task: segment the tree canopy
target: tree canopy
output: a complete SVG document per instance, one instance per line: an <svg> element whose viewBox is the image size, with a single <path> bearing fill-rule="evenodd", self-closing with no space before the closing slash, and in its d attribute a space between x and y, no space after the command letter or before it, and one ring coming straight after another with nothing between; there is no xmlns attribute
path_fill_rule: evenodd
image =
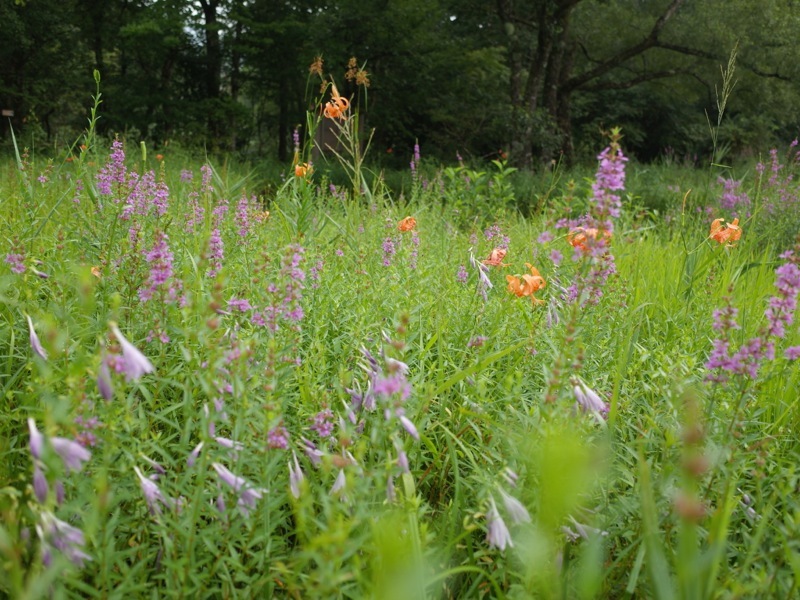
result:
<svg viewBox="0 0 800 600"><path fill-rule="evenodd" d="M596 146L601 130L622 125L628 149L644 160L667 153L686 157L709 152L709 122L716 123L721 69L737 47L736 86L728 104L722 135L727 150L740 156L795 137L799 123L792 109L800 99L794 35L800 19L790 0L309 0L0 0L0 103L18 130L28 128L49 139L79 131L85 122L94 68L101 72L103 101L99 126L107 133L125 132L158 145L170 140L222 150L289 158L292 133L319 92L319 78L310 78L309 66L319 55L344 95L355 96L367 127L375 128L374 147L400 161L418 139L430 156L492 158L507 152L516 164L529 167L561 156L580 157ZM368 88L343 79L351 57L369 76Z"/></svg>

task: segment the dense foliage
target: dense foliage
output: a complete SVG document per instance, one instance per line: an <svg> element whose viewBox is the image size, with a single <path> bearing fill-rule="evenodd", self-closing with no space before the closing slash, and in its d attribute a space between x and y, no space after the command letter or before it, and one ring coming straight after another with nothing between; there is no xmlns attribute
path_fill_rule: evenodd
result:
<svg viewBox="0 0 800 600"><path fill-rule="evenodd" d="M625 127L628 152L646 160L667 154L704 165L710 153L706 115L714 122L719 68L736 46L740 55L736 89L729 106L725 150L740 157L792 140L797 130L798 85L794 35L799 25L797 11L784 0L646 0L357 0L303 0L279 3L256 0L0 0L0 108L14 111L11 123L40 146L68 144L86 124L82 110L95 68L104 81L103 119L97 125L102 133L128 132L130 139L147 139L157 151L179 144L289 160L293 128L303 122L318 82L309 78L309 65L320 55L346 97L358 95L365 129L376 127L375 144L382 164L405 168L415 139L435 158L494 159L507 152L516 167L547 163L564 151L570 157L592 157L602 131L613 124ZM369 89L344 78L351 57L368 75ZM3 137L10 144L7 118L3 120Z"/></svg>

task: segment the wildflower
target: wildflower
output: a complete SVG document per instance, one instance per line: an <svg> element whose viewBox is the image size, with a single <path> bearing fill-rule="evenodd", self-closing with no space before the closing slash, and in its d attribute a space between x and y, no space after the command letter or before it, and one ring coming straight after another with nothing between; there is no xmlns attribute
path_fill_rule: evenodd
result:
<svg viewBox="0 0 800 600"><path fill-rule="evenodd" d="M800 356L800 346L794 346L788 347L784 350L784 355L787 360L797 360Z"/></svg>
<svg viewBox="0 0 800 600"><path fill-rule="evenodd" d="M107 362L103 358L98 372L97 381L97 388L104 400L109 401L113 398L113 388L111 380L110 373Z"/></svg>
<svg viewBox="0 0 800 600"><path fill-rule="evenodd" d="M313 173L313 166L309 163L298 163L295 167L294 172L295 176L299 178L305 178Z"/></svg>
<svg viewBox="0 0 800 600"><path fill-rule="evenodd" d="M508 546L513 547L513 543L508 529L498 511L493 498L490 498L490 509L486 514L487 528L488 528L486 540L490 547L494 547L502 551Z"/></svg>
<svg viewBox="0 0 800 600"><path fill-rule="evenodd" d="M145 498L150 514L152 515L161 513L159 503L168 506L170 505L163 495L160 489L156 483L150 479L144 476L137 466L134 466L134 470L140 481L140 486Z"/></svg>
<svg viewBox="0 0 800 600"><path fill-rule="evenodd" d="M29 418L28 421L30 436L29 448L32 456L37 459L41 459L44 438L43 437L36 427L35 422L33 418Z"/></svg>
<svg viewBox="0 0 800 600"><path fill-rule="evenodd" d="M18 253L10 253L6 255L5 262L11 266L11 271L16 274L20 274L25 272L26 268L24 264L25 255Z"/></svg>
<svg viewBox="0 0 800 600"><path fill-rule="evenodd" d="M293 458L294 466L290 460L288 464L289 470L290 491L295 500L300 497L301 486L304 480L304 475L296 455L293 451Z"/></svg>
<svg viewBox="0 0 800 600"><path fill-rule="evenodd" d="M45 350L42 346L35 330L30 316L26 315L29 327L29 337L31 346L33 351L44 360L47 360L47 354Z"/></svg>
<svg viewBox="0 0 800 600"><path fill-rule="evenodd" d="M499 267L510 266L502 263L503 258L507 255L507 248L498 247L493 249L490 253L489 257L481 262L485 265Z"/></svg>
<svg viewBox="0 0 800 600"><path fill-rule="evenodd" d="M489 270L487 266L477 261L472 253L470 251L470 262L473 267L478 270L479 277L480 283L482 283L484 295L485 294L485 290L493 288L493 285L487 274Z"/></svg>
<svg viewBox="0 0 800 600"><path fill-rule="evenodd" d="M33 486L35 495L39 503L44 504L47 498L49 491L49 486L46 478L37 461L34 461Z"/></svg>
<svg viewBox="0 0 800 600"><path fill-rule="evenodd" d="M416 440L419 441L419 434L415 426L412 421L403 415L399 415L399 419L401 424L406 431L410 435Z"/></svg>
<svg viewBox="0 0 800 600"><path fill-rule="evenodd" d="M330 494L333 495L339 494L345 488L346 482L346 478L345 474L344 469L340 469L336 479L330 491Z"/></svg>
<svg viewBox="0 0 800 600"><path fill-rule="evenodd" d="M204 445L204 442L200 441L195 447L187 458L187 466L191 468L195 464Z"/></svg>
<svg viewBox="0 0 800 600"><path fill-rule="evenodd" d="M237 504L245 517L249 515L249 509L254 508L258 499L260 499L267 490L260 488L255 488L243 478L235 475L225 467L218 463L211 463L217 473L221 481L240 494Z"/></svg>
<svg viewBox="0 0 800 600"><path fill-rule="evenodd" d="M510 515L513 522L517 524L531 521L530 515L524 505L518 500L501 489L500 491L506 510Z"/></svg>
<svg viewBox="0 0 800 600"><path fill-rule="evenodd" d="M570 230L567 236L568 242L574 247L586 253L596 244L605 246L610 241L612 234L608 231L590 227L583 227L579 226Z"/></svg>
<svg viewBox="0 0 800 600"><path fill-rule="evenodd" d="M345 113L349 106L349 101L345 98L341 97L335 84L332 81L331 86L331 100L326 103L323 113L326 118L336 118L345 119Z"/></svg>
<svg viewBox="0 0 800 600"><path fill-rule="evenodd" d="M738 217L732 221L723 226L724 218L718 218L713 221L710 229L709 238L714 240L721 244L725 244L729 247L734 246L734 242L738 241L741 236L741 229L738 224L739 220Z"/></svg>
<svg viewBox="0 0 800 600"><path fill-rule="evenodd" d="M288 448L288 432L283 425L278 425L269 431L267 435L268 446L272 449L280 449L284 450Z"/></svg>
<svg viewBox="0 0 800 600"><path fill-rule="evenodd" d="M128 380L137 380L143 375L154 371L154 367L150 361L134 346L126 339L120 331L116 323L112 322L109 324L112 332L122 347L122 368L125 373Z"/></svg>
<svg viewBox="0 0 800 600"><path fill-rule="evenodd" d="M53 449L61 458L68 473L72 470L79 472L82 470L84 462L88 461L91 457L91 452L76 442L65 438L57 437L50 438L50 443Z"/></svg>
<svg viewBox="0 0 800 600"><path fill-rule="evenodd" d="M412 216L407 216L398 223L398 228L401 232L405 232L413 230L416 226L416 219Z"/></svg>
<svg viewBox="0 0 800 600"><path fill-rule="evenodd" d="M158 231L155 236L154 244L152 249L144 254L146 262L150 265L150 271L147 282L145 287L140 288L138 292L139 297L142 301L146 301L152 298L154 294L160 287L169 282L173 274L173 263L174 255L170 250L168 244L168 237L165 233Z"/></svg>
<svg viewBox="0 0 800 600"><path fill-rule="evenodd" d="M585 412L593 412L603 414L608 413L608 406L595 391L588 387L583 381L576 377L572 379L573 389L576 399L576 406L580 407Z"/></svg>
<svg viewBox="0 0 800 600"><path fill-rule="evenodd" d="M41 515L41 525L36 525L36 530L43 544L43 562L48 567L52 560L51 548L57 549L76 566L82 567L85 561L92 558L81 549L85 546L85 539L82 531L57 518L51 513L44 511Z"/></svg>
<svg viewBox="0 0 800 600"><path fill-rule="evenodd" d="M325 408L313 417L313 425L309 428L313 430L322 438L327 438L332 435L334 427L333 420L334 416L332 411L328 408Z"/></svg>
<svg viewBox="0 0 800 600"><path fill-rule="evenodd" d="M534 304L544 304L544 301L535 297L534 294L545 287L547 284L537 269L528 263L525 265L530 269L531 273L522 275L521 278L510 275L505 276L508 282L508 291L516 295L517 297L530 296Z"/></svg>
<svg viewBox="0 0 800 600"><path fill-rule="evenodd" d="M466 283L468 279L468 273L465 266L462 263L459 267L456 277L458 282L462 283Z"/></svg>

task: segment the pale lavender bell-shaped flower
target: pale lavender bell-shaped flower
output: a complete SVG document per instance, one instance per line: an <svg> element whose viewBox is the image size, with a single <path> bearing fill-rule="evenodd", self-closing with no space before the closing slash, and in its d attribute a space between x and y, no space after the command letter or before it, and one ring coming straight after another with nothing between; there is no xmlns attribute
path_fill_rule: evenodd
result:
<svg viewBox="0 0 800 600"><path fill-rule="evenodd" d="M583 381L576 377L572 379L573 389L576 399L576 404L585 412L598 413L602 415L606 414L609 410L607 405L596 392L587 386Z"/></svg>
<svg viewBox="0 0 800 600"><path fill-rule="evenodd" d="M420 437L418 432L413 422L408 419L405 415L400 415L399 418L401 424L406 431L410 435L416 440L419 441Z"/></svg>
<svg viewBox="0 0 800 600"><path fill-rule="evenodd" d="M261 498L266 491L266 489L256 488L249 484L244 478L237 476L221 464L212 462L212 466L217 473L221 481L240 494L237 503L244 516L249 516L249 508L254 508L257 500Z"/></svg>
<svg viewBox="0 0 800 600"><path fill-rule="evenodd" d="M44 511L41 515L41 524L36 526L37 532L43 543L43 561L47 566L52 561L51 548L57 549L76 566L82 567L85 561L93 559L82 550L85 545L85 539L82 531L57 518L51 513Z"/></svg>
<svg viewBox="0 0 800 600"><path fill-rule="evenodd" d="M134 470L139 479L141 488L151 515L156 514L161 514L161 510L159 503L169 507L167 499L163 495L160 489L156 483L150 479L144 476L137 466L134 466Z"/></svg>
<svg viewBox="0 0 800 600"><path fill-rule="evenodd" d="M529 512L521 502L501 489L500 491L504 505L513 522L517 524L525 522L530 522L531 518Z"/></svg>
<svg viewBox="0 0 800 600"><path fill-rule="evenodd" d="M30 341L31 347L34 352L44 360L48 359L47 353L41 344L37 334L35 330L30 316L26 315L29 327Z"/></svg>
<svg viewBox="0 0 800 600"><path fill-rule="evenodd" d="M118 341L122 349L123 365L127 380L135 380L146 374L155 371L154 367L147 357L125 338L119 329L116 323L111 322L110 327L112 332Z"/></svg>
<svg viewBox="0 0 800 600"><path fill-rule="evenodd" d="M65 438L58 437L54 437L50 439L50 444L55 452L60 456L68 472L73 471L78 472L82 470L84 462L88 461L91 457L91 452L76 442ZM37 459L41 459L44 441L44 436L37 430L34 418L29 418L28 423L30 434L30 450L33 457Z"/></svg>
<svg viewBox="0 0 800 600"><path fill-rule="evenodd" d="M43 472L39 466L38 461L34 461L33 483L34 493L39 503L44 504L47 498L49 491L49 486L46 478Z"/></svg>
<svg viewBox="0 0 800 600"><path fill-rule="evenodd" d="M37 459L41 459L44 440L43 435L38 430L35 424L35 420L32 418L28 418L28 422L30 437L29 447L32 456Z"/></svg>
<svg viewBox="0 0 800 600"><path fill-rule="evenodd" d="M490 498L490 509L486 512L487 528L488 528L486 540L489 546L504 551L507 546L513 547L513 543L508 529L498 511L493 498Z"/></svg>
<svg viewBox="0 0 800 600"><path fill-rule="evenodd" d="M91 458L91 452L76 442L65 438L57 437L50 438L50 443L54 450L61 458L68 472L73 471L80 472L83 467L83 463L87 461Z"/></svg>
<svg viewBox="0 0 800 600"><path fill-rule="evenodd" d="M346 478L345 474L344 469L340 469L336 479L330 491L330 495L335 495L339 493L344 490L346 483Z"/></svg>
<svg viewBox="0 0 800 600"><path fill-rule="evenodd" d="M204 442L200 441L195 447L192 451L187 459L187 467L193 467L197 460L203 447Z"/></svg>
<svg viewBox="0 0 800 600"><path fill-rule="evenodd" d="M299 499L301 491L301 487L304 480L304 474L300 466L296 455L293 450L293 464L290 460L288 464L289 472L289 476L290 492L295 499Z"/></svg>
<svg viewBox="0 0 800 600"><path fill-rule="evenodd" d="M113 387L110 372L107 364L105 360L102 360L97 377L97 388L104 400L109 401L113 398Z"/></svg>

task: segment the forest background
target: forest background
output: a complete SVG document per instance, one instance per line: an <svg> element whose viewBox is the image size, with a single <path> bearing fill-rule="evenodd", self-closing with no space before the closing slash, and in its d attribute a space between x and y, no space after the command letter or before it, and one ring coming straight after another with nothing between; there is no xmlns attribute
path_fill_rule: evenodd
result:
<svg viewBox="0 0 800 600"><path fill-rule="evenodd" d="M738 53L735 87L727 106L713 160L752 159L771 147L784 146L798 134L800 83L796 41L800 22L798 3L788 0L291 0L0 0L0 106L4 111L0 142L10 150L9 126L13 126L21 143L62 151L84 131L97 68L102 78L102 104L98 132L148 141L154 149L195 148L262 161L291 161L292 135L319 94L320 79L310 77L309 65L319 56L341 90L358 105L363 127L374 131L370 160L384 168L406 168L415 141L423 147L425 156L444 161L506 158L513 166L537 169L563 157L570 163L594 156L604 130L621 125L628 153L642 162L665 159L706 166L714 145L709 131L718 116L720 72L735 47ZM351 57L368 80L368 86L344 78Z"/></svg>

